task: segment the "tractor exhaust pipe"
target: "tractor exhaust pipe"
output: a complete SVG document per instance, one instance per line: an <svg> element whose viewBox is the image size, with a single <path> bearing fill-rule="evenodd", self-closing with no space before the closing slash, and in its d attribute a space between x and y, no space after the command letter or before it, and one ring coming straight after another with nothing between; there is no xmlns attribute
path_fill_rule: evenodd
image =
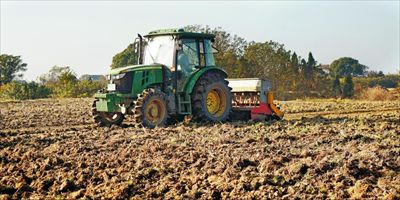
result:
<svg viewBox="0 0 400 200"><path fill-rule="evenodd" d="M142 50L143 38L139 33L138 35L139 39L138 50L138 58L137 62L139 63L137 63L138 65L142 64Z"/></svg>

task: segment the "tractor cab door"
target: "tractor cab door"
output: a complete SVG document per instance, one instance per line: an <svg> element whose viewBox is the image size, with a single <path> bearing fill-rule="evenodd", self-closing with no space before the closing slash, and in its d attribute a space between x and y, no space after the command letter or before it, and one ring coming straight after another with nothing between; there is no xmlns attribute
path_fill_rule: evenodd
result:
<svg viewBox="0 0 400 200"><path fill-rule="evenodd" d="M190 95L184 92L185 85L189 78L190 78L191 74L198 70L201 66L200 51L199 40L182 38L177 41L177 45L175 61L176 61L175 70L173 73L174 81L174 89L177 91L176 96L177 102L176 100L177 112L179 114L191 114L191 106Z"/></svg>
<svg viewBox="0 0 400 200"><path fill-rule="evenodd" d="M180 42L180 47L177 52L176 56L177 64L177 91L181 92L183 90L186 80L190 77L191 73L195 71L200 66L199 49L198 41L194 39L182 39Z"/></svg>
<svg viewBox="0 0 400 200"><path fill-rule="evenodd" d="M189 78L192 73L203 67L208 66L215 66L213 54L213 50L211 42L209 39L182 39L179 43L180 48L178 48L176 55L176 70L178 75L177 78L177 91L182 92L186 82Z"/></svg>

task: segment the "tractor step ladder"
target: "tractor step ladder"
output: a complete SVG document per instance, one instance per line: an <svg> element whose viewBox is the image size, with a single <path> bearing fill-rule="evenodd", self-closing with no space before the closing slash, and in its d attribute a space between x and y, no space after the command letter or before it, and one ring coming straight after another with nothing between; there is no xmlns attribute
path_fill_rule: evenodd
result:
<svg viewBox="0 0 400 200"><path fill-rule="evenodd" d="M178 93L178 113L181 114L192 114L191 105L191 100L190 95L188 95L184 93Z"/></svg>

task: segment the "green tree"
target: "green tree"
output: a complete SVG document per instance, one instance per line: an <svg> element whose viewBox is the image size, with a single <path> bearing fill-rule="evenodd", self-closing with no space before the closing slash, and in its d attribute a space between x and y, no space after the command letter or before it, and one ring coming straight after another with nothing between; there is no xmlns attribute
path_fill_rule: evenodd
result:
<svg viewBox="0 0 400 200"><path fill-rule="evenodd" d="M349 74L345 76L343 88L342 95L345 98L349 98L353 96L354 92L354 87L352 79L352 76Z"/></svg>
<svg viewBox="0 0 400 200"><path fill-rule="evenodd" d="M238 72L239 68L238 70L239 63L238 58L234 53L233 51L228 51L230 52L218 53L218 55L219 56L215 55L216 58L218 57L218 60L216 59L216 65L220 66L221 67L227 72L230 77L241 77L241 76Z"/></svg>
<svg viewBox="0 0 400 200"><path fill-rule="evenodd" d="M316 62L311 52L309 52L307 63L303 58L302 62L303 70L304 91L307 96L310 94L310 90L312 90L313 80L314 73L314 69L316 65Z"/></svg>
<svg viewBox="0 0 400 200"><path fill-rule="evenodd" d="M255 77L250 75L252 73L248 71L249 67L249 64L247 60L242 56L237 60L236 66L233 73L235 75L234 77L242 78L251 77Z"/></svg>
<svg viewBox="0 0 400 200"><path fill-rule="evenodd" d="M98 75L83 75L79 81L75 72L69 67L65 67L53 66L49 71L49 72L39 77L41 84L45 86L51 91L51 95L58 98L75 97L89 97L93 95L97 91L105 87L107 83L107 81L104 76ZM96 81L92 80L92 76L96 78Z"/></svg>
<svg viewBox="0 0 400 200"><path fill-rule="evenodd" d="M194 25L189 25L184 27L185 31L198 32L202 32L216 35L215 36L215 40L213 44L215 48L220 52L214 55L215 59L216 65L221 67L228 73L229 77L235 78L238 77L246 77L251 74L241 73L242 72L247 72L245 67L246 61L242 59L245 49L248 45L247 41L243 38L236 35L232 35L224 30L220 27L212 28L208 26Z"/></svg>
<svg viewBox="0 0 400 200"><path fill-rule="evenodd" d="M24 82L13 81L11 82L0 86L0 96L1 98L10 99L22 100L29 99L46 98L48 97L50 93L49 89L32 81L28 83L23 81Z"/></svg>
<svg viewBox="0 0 400 200"><path fill-rule="evenodd" d="M77 97L90 97L99 90L105 87L106 83L103 81L93 81L89 79L84 79L78 81L75 87L76 91L75 92Z"/></svg>
<svg viewBox="0 0 400 200"><path fill-rule="evenodd" d="M297 52L294 52L291 57L290 68L291 66L291 71L294 76L298 76L299 72L299 58L296 53Z"/></svg>
<svg viewBox="0 0 400 200"><path fill-rule="evenodd" d="M335 77L332 82L332 92L335 98L336 97L337 97L341 95L342 91L340 83L339 76L335 76Z"/></svg>
<svg viewBox="0 0 400 200"><path fill-rule="evenodd" d="M45 86L40 84L33 81L32 81L27 84L30 92L29 95L29 99L47 98L48 98L50 94L50 90L46 87Z"/></svg>
<svg viewBox="0 0 400 200"><path fill-rule="evenodd" d="M290 84L282 84L282 80L286 80L286 77L288 73L289 65L291 61L291 56L290 52L285 50L284 46L278 43L271 41L267 42L261 43L254 43L249 44L244 53L244 59L246 59L248 67L248 76L253 77L267 78L272 84L273 89L276 91L283 91L287 90Z"/></svg>
<svg viewBox="0 0 400 200"><path fill-rule="evenodd" d="M400 82L400 76L397 76L397 79L396 76L397 75L388 75L384 77L378 77L370 78L366 79L369 80L367 86L369 87L373 87L380 86L386 88L396 88Z"/></svg>
<svg viewBox="0 0 400 200"><path fill-rule="evenodd" d="M49 70L49 72L41 76L40 77L39 79L41 83L51 90L51 92L54 97L76 97L77 95L76 89L76 84L78 81L76 74L70 67L60 67L56 65Z"/></svg>
<svg viewBox="0 0 400 200"><path fill-rule="evenodd" d="M366 74L367 77L383 77L385 76L383 72L381 71L377 72L379 71L370 70L372 71L367 71Z"/></svg>
<svg viewBox="0 0 400 200"><path fill-rule="evenodd" d="M49 72L40 76L39 79L40 83L45 84L53 84L59 81L59 76L60 78L61 74L68 72L72 72L71 68L69 66L63 67L59 67L61 66L54 65L49 71Z"/></svg>
<svg viewBox="0 0 400 200"><path fill-rule="evenodd" d="M239 56L243 55L244 51L248 44L248 42L243 38L239 36L235 35L233 35L227 32L220 27L211 28L210 26L192 25L188 25L183 28L187 31L208 33L216 35L215 36L215 42L212 44L220 51L218 52L222 54L226 52L230 52L238 56Z"/></svg>
<svg viewBox="0 0 400 200"><path fill-rule="evenodd" d="M305 77L307 77L307 75L306 75L309 70L306 68L308 68L306 60L304 58L300 58L299 63L299 75L297 77L297 85L296 89L299 91L303 91L308 90L307 87L307 82Z"/></svg>
<svg viewBox="0 0 400 200"><path fill-rule="evenodd" d="M366 70L369 68L364 65L360 64L359 61L353 58L347 57L343 57L333 61L330 66L330 73L333 78L337 75L341 77L349 75L351 75L356 76L354 75L362 76L366 74Z"/></svg>
<svg viewBox="0 0 400 200"><path fill-rule="evenodd" d="M5 54L1 54L0 57L0 85L2 85L10 82L16 78L16 77L20 77L19 78L23 76L21 72L26 71L26 68L27 64L22 62L22 59L18 56L9 55Z"/></svg>
<svg viewBox="0 0 400 200"><path fill-rule="evenodd" d="M295 52L294 52L291 57L290 64L288 71L289 76L287 77L289 82L291 86L290 90L296 90L300 81L299 79L299 75L300 67L299 69L300 64L299 62L299 58Z"/></svg>
<svg viewBox="0 0 400 200"><path fill-rule="evenodd" d="M115 68L122 67L132 65L136 65L137 63L137 55L135 52L135 47L134 43L130 43L132 44L129 44L127 48L126 48L121 52L117 54L113 57L111 66L109 66L113 69Z"/></svg>
<svg viewBox="0 0 400 200"><path fill-rule="evenodd" d="M72 71L67 71L60 74L56 90L55 91L55 95L56 93L57 97L77 97L76 88L77 90L76 85L78 81L78 80L75 73Z"/></svg>
<svg viewBox="0 0 400 200"><path fill-rule="evenodd" d="M314 68L316 68L316 62L311 52L309 52L308 59L306 63L303 62L303 75L305 80L311 80L313 77Z"/></svg>

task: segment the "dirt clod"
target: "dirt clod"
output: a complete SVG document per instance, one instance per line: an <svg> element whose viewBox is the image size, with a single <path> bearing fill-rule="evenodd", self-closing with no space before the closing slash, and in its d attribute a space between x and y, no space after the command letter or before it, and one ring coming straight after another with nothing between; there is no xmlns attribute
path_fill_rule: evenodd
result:
<svg viewBox="0 0 400 200"><path fill-rule="evenodd" d="M65 182L64 180L60 186L59 191L62 192L73 191L76 187L76 186L72 180L66 179Z"/></svg>

